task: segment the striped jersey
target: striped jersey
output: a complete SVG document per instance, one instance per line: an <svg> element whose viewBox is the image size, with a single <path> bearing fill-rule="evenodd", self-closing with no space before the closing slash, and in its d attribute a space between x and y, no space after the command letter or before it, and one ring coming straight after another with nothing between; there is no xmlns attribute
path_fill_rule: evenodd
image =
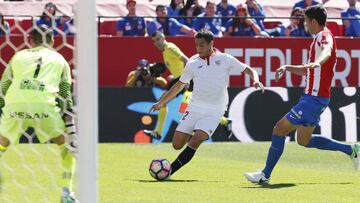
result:
<svg viewBox="0 0 360 203"><path fill-rule="evenodd" d="M309 55L309 63L317 61L321 53L322 49L327 48L325 47L330 47L331 51L331 55L329 59L323 64L318 68L311 69L307 69L306 82L304 93L307 94L326 98L330 98L331 94L331 83L334 75L334 71L336 63L336 48L337 50L336 42L332 33L326 28L317 34L310 46Z"/></svg>

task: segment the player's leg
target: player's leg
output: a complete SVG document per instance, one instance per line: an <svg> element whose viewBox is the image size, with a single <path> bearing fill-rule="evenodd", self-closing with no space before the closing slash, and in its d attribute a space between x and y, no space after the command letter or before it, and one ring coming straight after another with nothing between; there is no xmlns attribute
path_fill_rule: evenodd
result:
<svg viewBox="0 0 360 203"><path fill-rule="evenodd" d="M197 107L195 113L191 107L190 107L183 117L178 127L177 126L177 131L183 132L189 135L191 135L194 130L195 134L189 139L186 147L172 164L172 174L174 173L190 161L193 157L196 151L202 142L208 139L212 135L219 123L220 119L224 112L205 112L209 110L204 111L198 108ZM188 138L183 137L181 145Z"/></svg>
<svg viewBox="0 0 360 203"><path fill-rule="evenodd" d="M223 116L220 121L220 125L225 127L229 134L228 133L228 137L231 137L232 135L232 120L230 118Z"/></svg>
<svg viewBox="0 0 360 203"><path fill-rule="evenodd" d="M287 135L298 127L298 126L293 124L288 120L286 116L281 119L281 120L277 122L273 130L272 137L272 141L271 145L269 149L265 168L262 170L265 175L265 178L269 179L274 168L281 156L283 152L284 148L286 135Z"/></svg>
<svg viewBox="0 0 360 203"><path fill-rule="evenodd" d="M61 158L62 174L62 178L61 185L63 189L62 200L66 200L76 202L76 200L73 195L73 186L75 177L76 157L76 149L71 144L73 141L73 139L69 139L72 137L71 129L74 129L74 124L72 119L69 115L64 117L67 119L66 124L63 119L58 112L54 109L49 108L47 112L49 115L48 117L34 122L34 128L37 135L39 141L43 143L50 140L58 145L59 149L59 153Z"/></svg>
<svg viewBox="0 0 360 203"><path fill-rule="evenodd" d="M154 130L144 130L144 133L150 137L157 139L161 139L163 129L166 119L168 111L168 107L167 106L163 106L159 111L158 115L157 124ZM176 78L172 80L171 80L167 88L168 91L179 79L180 78Z"/></svg>
<svg viewBox="0 0 360 203"><path fill-rule="evenodd" d="M4 152L5 153L7 149L10 144L10 141L5 137L1 135L0 136L0 158Z"/></svg>
<svg viewBox="0 0 360 203"><path fill-rule="evenodd" d="M161 135L163 130L163 128L166 118L168 110L167 106L163 106L159 111L158 115L157 124L154 130L149 130L145 129L144 132L146 135L155 139L161 139Z"/></svg>
<svg viewBox="0 0 360 203"><path fill-rule="evenodd" d="M25 124L22 119L15 118L11 116L7 108L5 107L4 107L0 122L0 158L4 152L5 153L8 148L10 144L18 143L21 136L24 131L25 125L24 127Z"/></svg>
<svg viewBox="0 0 360 203"><path fill-rule="evenodd" d="M270 179L271 174L273 170L281 156L283 152L285 144L285 136L287 135L298 127L294 121L289 121L293 116L290 111L288 114L277 122L273 130L272 137L272 142L268 152L268 154L265 167L263 170L259 170L255 172L252 172L244 173L245 177L251 182L256 183L267 183Z"/></svg>
<svg viewBox="0 0 360 203"><path fill-rule="evenodd" d="M177 158L171 165L171 170L172 168L171 174L173 174L182 167L190 161L193 157L196 151L202 142L208 139L209 137L209 135L205 132L201 130L196 130L195 133L190 139L187 146L186 147L180 154Z"/></svg>
<svg viewBox="0 0 360 203"><path fill-rule="evenodd" d="M338 151L342 152L347 155L352 159L354 163L355 169L359 170L360 164L360 145L358 144L352 145L340 142L333 139L322 136L314 135L312 134L315 127L309 126L311 127L305 126L300 126L297 130L297 140L298 144L308 148L316 148L322 150Z"/></svg>
<svg viewBox="0 0 360 203"><path fill-rule="evenodd" d="M163 129L164 125L167 115L168 111L168 107L166 106L164 107L163 107L159 110L158 117L158 122L156 127L154 131L159 135L161 136L162 134Z"/></svg>
<svg viewBox="0 0 360 203"><path fill-rule="evenodd" d="M187 109L187 110L181 119L179 125L178 125L173 138L173 145L174 149L179 150L183 148L183 147L189 140L193 134L193 131L196 123L199 119L201 115L197 113L190 110L192 109ZM178 156L172 163L171 166L172 169L171 174L173 174L174 173L184 165L189 162L193 155L194 155L195 151L187 146Z"/></svg>
<svg viewBox="0 0 360 203"><path fill-rule="evenodd" d="M344 153L350 156L354 162L356 169L359 169L360 165L360 157L358 157L358 153L360 156L360 145L356 144L352 146L350 144L342 143L330 138L325 137L312 134L314 129L318 124L320 120L320 116L327 106L330 100L326 100L316 97L307 96L304 100L304 106L303 111L301 111L304 124L298 128L297 133L297 139L299 144L306 147L311 148L315 148L323 150L339 151Z"/></svg>
<svg viewBox="0 0 360 203"><path fill-rule="evenodd" d="M184 145L188 142L192 135L192 132L191 134L183 132L177 131L175 131L173 138L172 144L174 149L177 150L178 150L182 149Z"/></svg>
<svg viewBox="0 0 360 203"><path fill-rule="evenodd" d="M351 155L353 151L351 145L339 142L335 140L326 137L315 135L312 134L315 127L311 126L300 126L297 130L297 143L301 145L310 148L315 148L323 150L340 151L350 156Z"/></svg>
<svg viewBox="0 0 360 203"><path fill-rule="evenodd" d="M59 146L60 151L61 163L63 172L62 173L62 180L61 184L62 188L62 202L76 202L76 200L73 193L73 187L75 175L76 163L75 151L70 149L69 149L68 145L65 140L65 135L61 135L50 140L55 143Z"/></svg>

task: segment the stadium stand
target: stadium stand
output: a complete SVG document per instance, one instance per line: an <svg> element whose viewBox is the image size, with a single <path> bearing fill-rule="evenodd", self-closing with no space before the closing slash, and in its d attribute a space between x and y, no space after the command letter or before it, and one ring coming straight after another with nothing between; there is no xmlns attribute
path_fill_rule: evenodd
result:
<svg viewBox="0 0 360 203"><path fill-rule="evenodd" d="M110 20L112 21L104 21L99 23L100 27L99 25L99 32L100 30L99 34L102 35L111 35L115 36L116 34L116 29L117 21Z"/></svg>

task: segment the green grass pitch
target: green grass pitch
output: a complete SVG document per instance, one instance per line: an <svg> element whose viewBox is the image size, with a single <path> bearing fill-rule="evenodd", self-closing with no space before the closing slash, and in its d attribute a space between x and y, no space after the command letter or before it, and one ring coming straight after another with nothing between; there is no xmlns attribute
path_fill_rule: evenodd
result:
<svg viewBox="0 0 360 203"><path fill-rule="evenodd" d="M244 179L243 173L263 167L270 142L249 144L233 143L220 143L204 144L200 147L192 161L172 176L171 181L159 182L152 179L148 172L148 166L153 158L164 157L171 161L175 159L179 152L172 149L171 144L142 145L130 144L99 144L99 203L143 202L298 202L358 202L360 198L360 172L355 172L352 163L348 157L340 153L303 148L293 143L287 143L284 154L274 171L270 184L263 186L251 184ZM19 145L11 148L0 161L1 165L2 185L0 196L0 202L59 202L60 196L60 168L56 145Z"/></svg>

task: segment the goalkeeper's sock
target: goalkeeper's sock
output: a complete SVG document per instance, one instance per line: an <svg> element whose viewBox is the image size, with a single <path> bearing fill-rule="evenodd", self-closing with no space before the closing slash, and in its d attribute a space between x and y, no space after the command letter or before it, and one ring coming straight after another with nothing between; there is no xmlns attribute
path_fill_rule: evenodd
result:
<svg viewBox="0 0 360 203"><path fill-rule="evenodd" d="M76 160L73 154L66 148L65 144L64 144L60 146L60 151L62 167L63 171L62 178L62 187L68 188L71 191L73 191L73 181L75 177L74 173L75 175Z"/></svg>
<svg viewBox="0 0 360 203"><path fill-rule="evenodd" d="M189 146L187 146L179 155L175 161L171 164L171 174L173 174L183 166L189 162L192 158L194 155L196 151L196 149L194 149Z"/></svg>
<svg viewBox="0 0 360 203"><path fill-rule="evenodd" d="M158 115L158 122L155 130L154 130L158 135L162 135L163 128L166 118L168 110L168 109L165 105L165 107L160 108Z"/></svg>
<svg viewBox="0 0 360 203"><path fill-rule="evenodd" d="M7 149L7 147L5 147L0 144L0 158L4 152L5 154L5 152Z"/></svg>
<svg viewBox="0 0 360 203"><path fill-rule="evenodd" d="M351 145L339 142L335 140L325 137L314 135L313 134L310 141L306 147L309 148L315 148L323 150L340 151L350 156L351 155L353 151Z"/></svg>
<svg viewBox="0 0 360 203"><path fill-rule="evenodd" d="M272 142L269 150L268 153L266 164L266 165L262 172L264 173L266 178L270 178L270 176L274 168L281 156L284 150L285 140L285 136L282 136L272 135Z"/></svg>
<svg viewBox="0 0 360 203"><path fill-rule="evenodd" d="M227 118L223 116L220 121L220 125L224 125L223 126L227 125L229 121L228 118Z"/></svg>

